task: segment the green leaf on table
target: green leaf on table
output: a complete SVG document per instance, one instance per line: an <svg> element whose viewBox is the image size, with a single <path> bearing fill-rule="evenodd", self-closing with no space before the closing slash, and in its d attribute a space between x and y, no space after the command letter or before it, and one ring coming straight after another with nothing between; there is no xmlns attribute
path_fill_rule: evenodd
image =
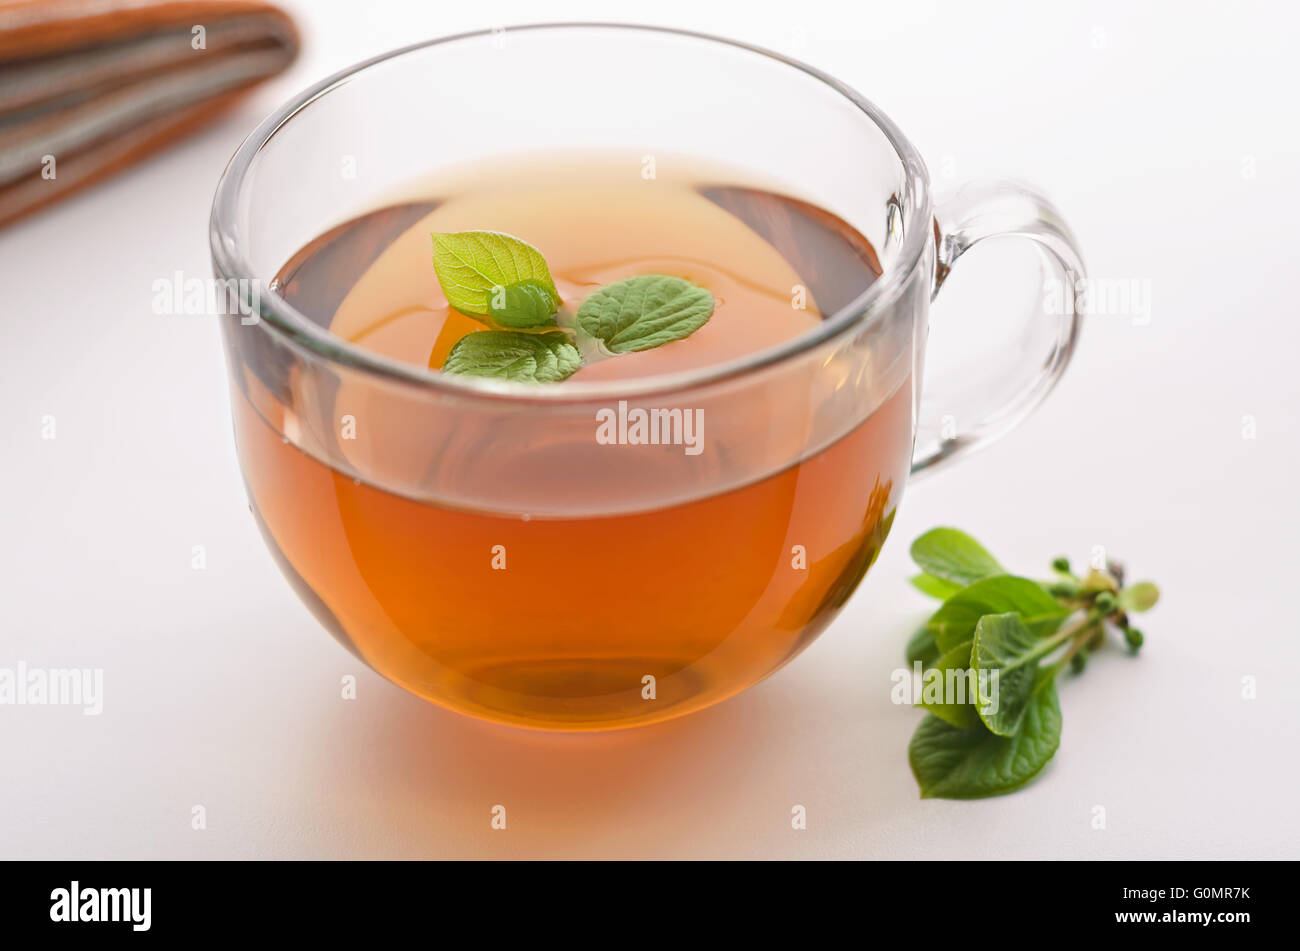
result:
<svg viewBox="0 0 1300 951"><path fill-rule="evenodd" d="M606 348L614 354L651 349L688 336L708 322L714 310L714 298L708 290L680 278L662 275L644 275L626 279L599 289L587 297L577 310L577 325L587 334L604 342Z"/></svg>
<svg viewBox="0 0 1300 951"><path fill-rule="evenodd" d="M909 579L911 584L923 594L941 601L945 600L961 590L963 586L930 574L925 571Z"/></svg>
<svg viewBox="0 0 1300 951"><path fill-rule="evenodd" d="M1012 736L1019 730L1038 678L1038 658L1041 654L1043 642L1030 631L1017 613L985 615L976 625L970 664L976 672L977 706L979 718L990 732L1001 736Z"/></svg>
<svg viewBox="0 0 1300 951"><path fill-rule="evenodd" d="M951 725L963 729L982 728L982 722L975 705L977 695L971 684L970 672L972 652L972 641L966 641L940 656L923 675L920 706Z"/></svg>
<svg viewBox="0 0 1300 951"><path fill-rule="evenodd" d="M987 614L1019 613L1024 623L1036 637L1041 637L1053 632L1072 611L1048 593L1038 582L1012 575L997 575L973 583L948 599L933 615L927 625L934 634L940 651L945 652L965 640L973 638L978 621Z"/></svg>
<svg viewBox="0 0 1300 951"><path fill-rule="evenodd" d="M957 529L941 527L930 530L916 539L911 546L911 557L927 574L963 587L987 577L1006 573L1005 569L972 537Z"/></svg>
<svg viewBox="0 0 1300 951"><path fill-rule="evenodd" d="M1055 686L1051 677L1042 677L1032 694L1019 731L1011 737L998 736L983 729L960 729L933 715L926 717L914 734L909 747L909 761L924 798L974 799L1004 794L1021 788L1037 775L1050 760L1059 746L1062 722Z"/></svg>
<svg viewBox="0 0 1300 951"><path fill-rule="evenodd" d="M1159 588L1152 582L1139 582L1120 591L1117 598L1120 608L1127 613L1139 613L1144 612L1154 607L1159 598Z"/></svg>
<svg viewBox="0 0 1300 951"><path fill-rule="evenodd" d="M940 656L933 632L927 626L923 626L912 635L906 646L905 655L908 663L913 664L919 661L925 667L931 666L934 661Z"/></svg>
<svg viewBox="0 0 1300 951"><path fill-rule="evenodd" d="M450 306L464 314L481 316L490 314L490 300L493 289L534 282L547 291L556 302L560 297L543 256L535 247L508 234L489 231L466 231L461 233L432 233L434 269Z"/></svg>
<svg viewBox="0 0 1300 951"><path fill-rule="evenodd" d="M462 337L451 349L441 370L446 373L532 383L560 382L575 372L582 366L580 352L567 335L561 332L525 333L510 331L477 331Z"/></svg>
<svg viewBox="0 0 1300 951"><path fill-rule="evenodd" d="M535 280L530 279L519 283L494 287L489 293L488 314L497 324L512 328L531 328L553 323L558 304L546 286Z"/></svg>

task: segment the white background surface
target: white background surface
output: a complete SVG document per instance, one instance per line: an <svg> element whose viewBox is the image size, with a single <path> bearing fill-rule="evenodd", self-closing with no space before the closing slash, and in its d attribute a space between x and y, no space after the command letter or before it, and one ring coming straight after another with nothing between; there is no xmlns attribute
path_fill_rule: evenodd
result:
<svg viewBox="0 0 1300 951"><path fill-rule="evenodd" d="M301 61L217 126L105 185L0 234L0 444L4 449L0 534L0 663L105 668L104 715L57 707L0 707L0 857L1300 857L1295 791L1300 781L1300 636L1287 606L1296 589L1299 316L1293 222L1300 203L1300 126L1294 121L1296 12L1288 5L823 3L622 5L312 1L295 4L308 44ZM1081 239L1093 276L1151 281L1152 320L1094 319L1064 383L1026 425L990 449L910 488L881 561L832 628L788 669L735 700L667 725L603 735L549 735L492 727L428 706L365 670L318 628L275 569L248 514L233 455L222 353L213 319L154 316L150 284L175 272L208 276L207 218L213 186L230 153L264 113L309 83L358 59L425 37L521 21L624 18L723 33L797 55L844 79L888 111L928 158L939 190L971 177L1008 174L1034 180L1057 200ZM1165 590L1138 660L1116 649L1097 656L1082 679L1063 678L1064 739L1055 761L1034 785L1011 797L973 803L919 800L905 751L919 714L889 702L889 675L928 604L907 586L909 539L934 524L959 524L984 540L1009 567L1035 574L1059 551L1081 562L1098 543ZM988 306L954 280L935 310L935 332ZM358 674L359 699L340 700L340 677ZM507 805L508 830L490 830L489 809ZM808 808L807 831L789 827L794 803ZM207 571L190 569L194 544L207 546ZM42 415L57 417L57 440L40 439ZM193 805L206 806L208 829L190 829ZM1244 676L1257 677L1258 699L1242 699ZM1106 830L1093 829L1094 806L1105 807ZM1256 439L1243 439L1243 416L1255 418Z"/></svg>

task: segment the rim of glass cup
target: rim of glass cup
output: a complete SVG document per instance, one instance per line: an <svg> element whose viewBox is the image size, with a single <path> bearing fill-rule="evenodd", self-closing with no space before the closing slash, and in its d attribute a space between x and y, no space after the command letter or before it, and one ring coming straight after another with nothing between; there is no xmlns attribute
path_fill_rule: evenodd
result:
<svg viewBox="0 0 1300 951"><path fill-rule="evenodd" d="M243 141L218 180L210 220L210 244L217 275L241 288L260 286L257 302L259 319L293 348L385 380L467 398L479 397L517 402L582 402L597 399L653 395L721 382L795 358L848 333L863 329L886 314L915 270L927 242L934 236L927 169L913 145L879 108L851 87L815 67L759 46L705 33L668 27L600 22L560 22L505 27L506 32L557 30L612 30L658 34L720 44L761 56L815 78L847 100L884 134L904 167L908 211L903 220L903 239L896 264L818 326L780 344L738 358L687 371L600 382L567 381L556 387L474 377L453 376L375 353L334 334L293 307L255 274L235 225L241 195L256 156L280 128L310 104L368 68L405 55L441 45L493 35L494 29L476 30L419 42L372 57L339 71L304 90L264 119Z"/></svg>

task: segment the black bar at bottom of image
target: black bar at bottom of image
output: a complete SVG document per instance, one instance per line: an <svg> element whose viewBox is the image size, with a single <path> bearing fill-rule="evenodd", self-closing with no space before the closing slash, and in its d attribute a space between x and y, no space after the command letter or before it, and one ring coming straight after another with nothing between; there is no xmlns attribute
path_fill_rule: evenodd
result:
<svg viewBox="0 0 1300 951"><path fill-rule="evenodd" d="M694 917L732 934L753 928L760 934L775 919L797 928L814 921L819 931L838 920L865 937L882 928L924 936L931 928L999 930L1014 920L1017 932L1039 924L1079 935L1125 932L1183 940L1194 933L1226 940L1262 923L1278 926L1289 916L1281 910L1296 869L1292 863L1272 862L766 862L313 862L13 861L0 864L0 927L5 935L59 936L96 941L103 937L258 935L374 935L389 926L425 934L435 943L453 922L497 938L504 931L604 934L601 943L621 943L650 928L685 938ZM587 931L598 924L622 922L628 931Z"/></svg>

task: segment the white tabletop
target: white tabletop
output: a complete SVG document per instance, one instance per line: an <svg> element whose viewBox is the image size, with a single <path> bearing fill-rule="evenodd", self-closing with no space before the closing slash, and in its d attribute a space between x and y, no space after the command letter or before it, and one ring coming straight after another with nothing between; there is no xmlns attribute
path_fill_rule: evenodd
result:
<svg viewBox="0 0 1300 951"><path fill-rule="evenodd" d="M806 653L778 675L726 704L659 727L595 735L543 734L490 726L428 706L366 670L320 629L275 569L248 513L233 455L222 351L214 318L156 316L149 307L155 278L209 275L206 225L213 184L236 144L273 105L337 67L421 37L538 19L534 3L299 2L308 47L302 60L225 120L137 169L0 234L0 433L6 457L0 518L0 663L103 668L103 714L56 706L0 706L0 857L1298 857L1300 843L1294 792L1300 780L1300 639L1284 606L1295 591L1300 328L1293 231L1300 195L1300 129L1294 121L1296 11L1283 5L1181 6L1014 4L775 4L759 9L663 0L624 17L723 33L795 54L843 78L890 113L929 159L938 186L1004 173L1034 180L1058 201L1082 240L1093 276L1150 281L1151 320L1094 319L1063 385L1021 429L979 455L910 487L881 560L839 619ZM907 586L909 539L936 523L965 526L1015 569L1036 574L1061 551L1081 561L1098 543L1162 586L1165 600L1143 623L1148 645L1135 660L1116 649L1097 656L1082 678L1061 678L1064 737L1055 761L1033 786L1010 797L971 803L920 800L905 755L919 713L890 703L889 676L928 604ZM936 306L934 334L991 306L998 284L975 253ZM552 1L546 19L611 19L610 3ZM340 699L343 675L358 675L358 699ZM491 829L490 809L506 805L507 829ZM793 805L807 808L807 830L790 828ZM192 569L192 546L205 546L206 570ZM207 828L193 829L194 806L204 807Z"/></svg>

